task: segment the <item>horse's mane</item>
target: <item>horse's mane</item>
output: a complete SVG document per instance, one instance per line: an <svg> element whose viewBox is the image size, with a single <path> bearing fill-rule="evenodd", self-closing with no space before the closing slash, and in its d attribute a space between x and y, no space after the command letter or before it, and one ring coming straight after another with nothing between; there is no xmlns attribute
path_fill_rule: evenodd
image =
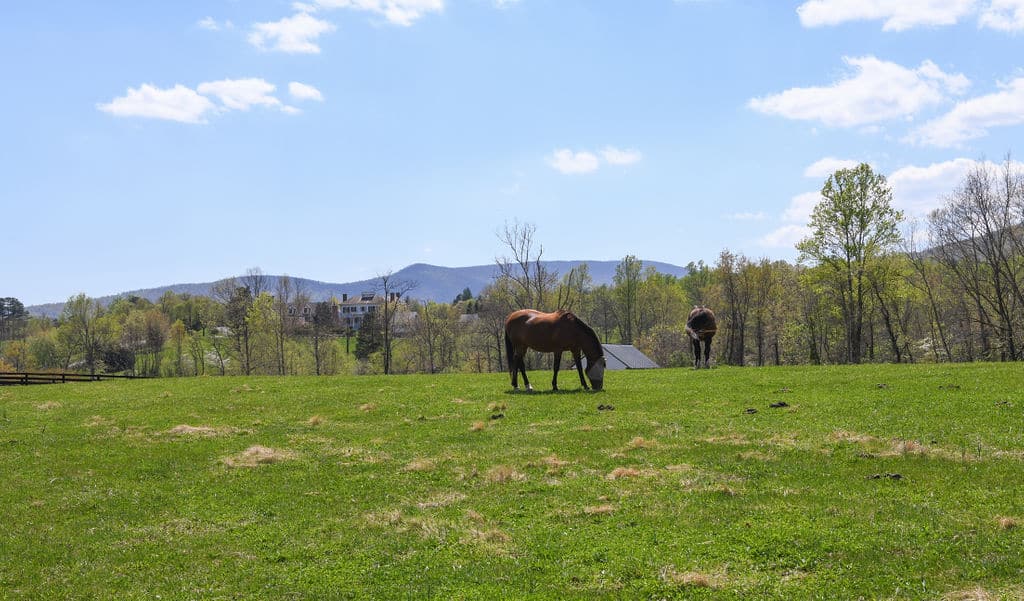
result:
<svg viewBox="0 0 1024 601"><path fill-rule="evenodd" d="M601 345L600 340L595 331L586 323L573 313L567 311L567 314L589 338L591 338L602 357L604 353L603 345Z"/></svg>

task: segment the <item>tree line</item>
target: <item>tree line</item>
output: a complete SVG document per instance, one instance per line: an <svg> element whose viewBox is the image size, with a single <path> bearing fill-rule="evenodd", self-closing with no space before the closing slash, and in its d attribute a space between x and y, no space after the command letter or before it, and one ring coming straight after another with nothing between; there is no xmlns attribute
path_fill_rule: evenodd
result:
<svg viewBox="0 0 1024 601"><path fill-rule="evenodd" d="M506 254L497 260L497 278L477 295L467 288L450 302L416 301L415 284L386 275L378 277L379 303L354 332L336 309L336 299L313 303L296 279L278 277L272 290L259 268L217 283L210 297L168 292L154 303L140 297L122 297L105 306L81 293L69 299L58 319L30 317L16 297L0 298L0 369L105 372L157 376L483 372L504 370L503 322L513 309L571 310L588 322L605 343L634 344L662 366L687 366L689 346L684 333L685 319L694 304L713 307L720 322L713 353L719 364L764 365L887 362L1010 361L1024 359L1024 176L1008 156L1002 164L978 163L923 223L909 223L892 204L892 193L884 177L865 164L834 172L825 182L795 263L746 256L724 248L712 265L691 261L683 278L662 274L631 255L620 260L611 284L595 285L585 264L563 274L547 270L534 224L506 224L497 237ZM551 359L534 356L535 365Z"/></svg>

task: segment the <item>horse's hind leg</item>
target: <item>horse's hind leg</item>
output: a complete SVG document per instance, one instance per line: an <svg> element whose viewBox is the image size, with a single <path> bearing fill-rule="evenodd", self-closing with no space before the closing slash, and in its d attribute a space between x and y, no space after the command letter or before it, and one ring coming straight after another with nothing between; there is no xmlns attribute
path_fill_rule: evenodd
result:
<svg viewBox="0 0 1024 601"><path fill-rule="evenodd" d="M511 384L513 389L518 389L518 359L515 353L507 358L509 363L509 368L511 380Z"/></svg>
<svg viewBox="0 0 1024 601"><path fill-rule="evenodd" d="M691 339L694 357L694 369L699 369L700 365L700 343L699 339Z"/></svg>
<svg viewBox="0 0 1024 601"><path fill-rule="evenodd" d="M559 373L561 359L563 352L554 352L553 370L552 391L558 391L557 383L558 371Z"/></svg>
<svg viewBox="0 0 1024 601"><path fill-rule="evenodd" d="M529 391L533 390L528 380L527 373L525 365L525 349L524 352L518 356L518 363L523 379L524 386L525 390Z"/></svg>

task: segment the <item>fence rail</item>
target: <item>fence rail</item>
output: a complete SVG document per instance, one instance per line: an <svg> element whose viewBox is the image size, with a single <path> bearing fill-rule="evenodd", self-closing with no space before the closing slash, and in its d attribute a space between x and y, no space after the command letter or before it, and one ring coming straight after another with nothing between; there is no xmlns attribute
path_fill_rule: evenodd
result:
<svg viewBox="0 0 1024 601"><path fill-rule="evenodd" d="M146 376L113 375L105 374L54 373L36 372L0 372L0 386L12 385L50 384L59 383L101 381L117 379L142 379Z"/></svg>

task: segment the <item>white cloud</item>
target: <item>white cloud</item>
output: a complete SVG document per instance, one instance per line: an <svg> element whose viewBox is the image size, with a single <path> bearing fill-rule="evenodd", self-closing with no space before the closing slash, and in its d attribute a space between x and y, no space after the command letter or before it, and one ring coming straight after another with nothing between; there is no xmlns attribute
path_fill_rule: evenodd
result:
<svg viewBox="0 0 1024 601"><path fill-rule="evenodd" d="M198 22L197 24L200 28L212 31L219 31L223 29L233 29L233 24L231 21L227 20L220 24L215 18L208 16Z"/></svg>
<svg viewBox="0 0 1024 601"><path fill-rule="evenodd" d="M287 17L275 22L257 23L253 24L253 30L248 37L249 43L258 48L274 50L287 53L308 53L315 54L320 52L320 48L315 41L323 34L334 31L335 26L328 22L317 18L306 12L299 12L291 17Z"/></svg>
<svg viewBox="0 0 1024 601"><path fill-rule="evenodd" d="M390 23L403 26L411 26L414 22L430 12L442 12L444 8L444 0L313 0L318 7L327 9L344 8L371 12L382 16Z"/></svg>
<svg viewBox="0 0 1024 601"><path fill-rule="evenodd" d="M614 165L629 165L639 162L642 158L642 153L634 149L621 150L611 146L606 146L601 152L602 156L607 163Z"/></svg>
<svg viewBox="0 0 1024 601"><path fill-rule="evenodd" d="M783 219L786 221L799 224L807 224L815 207L822 199L819 191L800 194L792 198L789 205L783 214Z"/></svg>
<svg viewBox="0 0 1024 601"><path fill-rule="evenodd" d="M923 217L942 204L942 199L953 191L967 173L978 164L975 160L958 158L921 167L911 165L898 169L890 174L887 179L893 193L893 205L906 212L909 217Z"/></svg>
<svg viewBox="0 0 1024 601"><path fill-rule="evenodd" d="M149 84L142 84L138 89L128 88L126 95L116 98L109 103L96 105L99 110L120 117L140 117L161 119L189 123L206 123L205 115L216 110L215 106L208 98L185 86L179 84L170 89L161 89Z"/></svg>
<svg viewBox="0 0 1024 601"><path fill-rule="evenodd" d="M200 83L195 90L179 84L173 88L164 90L145 83L137 89L129 88L127 94L108 103L96 105L99 110L121 117L145 117L177 121L185 123L206 123L206 115L229 112L236 110L247 111L254 106L274 108L288 114L297 114L302 111L295 107L283 104L273 94L277 86L259 78L224 80ZM219 106L212 101L211 96L220 101Z"/></svg>
<svg viewBox="0 0 1024 601"><path fill-rule="evenodd" d="M763 221L766 217L765 213L761 212L740 212L726 215L726 219L734 221Z"/></svg>
<svg viewBox="0 0 1024 601"><path fill-rule="evenodd" d="M792 248L801 240L811 235L811 229L804 225L788 224L775 229L758 240L761 246L769 248Z"/></svg>
<svg viewBox="0 0 1024 601"><path fill-rule="evenodd" d="M811 234L808 224L814 208L821 199L820 192L806 192L793 197L781 217L783 224L759 239L759 245L768 248L793 248L797 242Z"/></svg>
<svg viewBox="0 0 1024 601"><path fill-rule="evenodd" d="M592 153L586 151L574 152L568 149L558 149L547 160L548 164L555 169L564 174L578 174L589 173L597 170L600 163L598 157Z"/></svg>
<svg viewBox="0 0 1024 601"><path fill-rule="evenodd" d="M857 167L860 163L860 161L830 157L826 157L817 161L806 168L804 172L804 176L810 178L826 178L839 169L851 169Z"/></svg>
<svg viewBox="0 0 1024 601"><path fill-rule="evenodd" d="M992 0L990 4L982 13L979 18L979 26L1007 32L1015 32L1024 31L1024 0Z"/></svg>
<svg viewBox="0 0 1024 601"><path fill-rule="evenodd" d="M964 158L958 158L933 164L924 167L908 166L896 170L887 178L892 189L894 206L902 210L910 217L924 217L933 210L941 206L945 199L962 183L964 178L969 172L978 167L983 167L997 172L1002 169L1002 165L987 161L980 161ZM1024 163L1013 161L1012 168L1016 170L1024 169Z"/></svg>
<svg viewBox="0 0 1024 601"><path fill-rule="evenodd" d="M256 105L271 107L280 107L282 102L270 94L275 91L276 86L260 78L248 78L250 79L226 80L201 83L197 88L199 94L216 96L226 109L247 111L251 106Z"/></svg>
<svg viewBox="0 0 1024 601"><path fill-rule="evenodd" d="M974 12L977 4L977 0L807 0L796 9L803 27L814 27L836 25L851 21L884 20L883 31L901 31L918 26L938 26L955 24L960 19Z"/></svg>
<svg viewBox="0 0 1024 601"><path fill-rule="evenodd" d="M778 94L752 99L747 103L749 107L762 113L779 115L791 119L820 121L826 125L844 127L859 126L897 118L911 118L923 108L941 103L948 93L960 94L971 84L963 74L949 75L927 59L916 69L909 69L895 63L880 60L872 56L844 57L844 62L854 69L855 73L828 86L789 89Z"/></svg>
<svg viewBox="0 0 1024 601"><path fill-rule="evenodd" d="M968 140L986 136L990 127L1018 125L1024 123L1024 77L1020 77L999 86L1003 89L998 92L965 100L959 103L945 115L929 121L910 134L907 140L925 145L944 147L957 146Z"/></svg>
<svg viewBox="0 0 1024 601"><path fill-rule="evenodd" d="M297 82L289 82L289 92L292 97L297 100L313 100L322 102L324 98L321 92L315 87L305 84Z"/></svg>

